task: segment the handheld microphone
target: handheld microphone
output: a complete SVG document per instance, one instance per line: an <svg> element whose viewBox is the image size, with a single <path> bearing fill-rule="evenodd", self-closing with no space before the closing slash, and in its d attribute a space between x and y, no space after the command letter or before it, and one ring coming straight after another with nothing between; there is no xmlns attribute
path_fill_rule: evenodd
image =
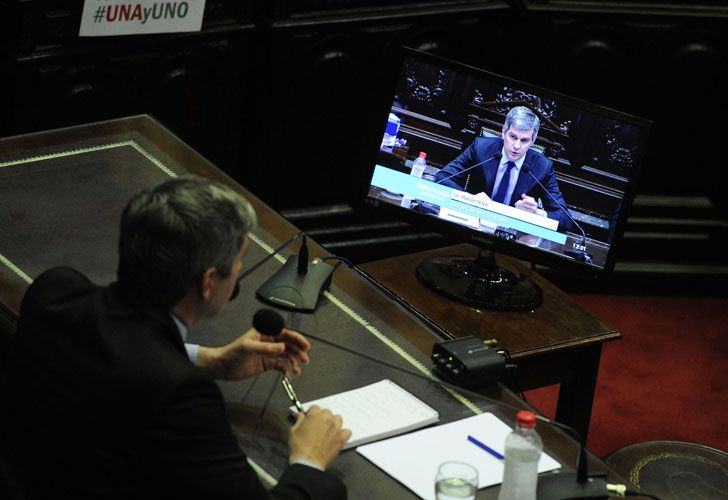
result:
<svg viewBox="0 0 728 500"><path fill-rule="evenodd" d="M580 498L597 499L608 499L608 486L606 482L606 472L602 472L589 476L585 439L580 436L578 432L569 426L540 415L535 415L538 420L563 430L576 440L579 445L579 451L575 473L567 472L557 472L539 476L538 483L538 498L546 500L560 500L565 498L576 499ZM475 399L480 399L509 410L515 413L523 409L493 399L461 387L393 364L348 347L343 346L309 333L296 329L302 335L365 359L390 367L399 371L436 384L444 388L462 392ZM280 314L270 309L260 309L254 314L253 325L259 332L267 335L274 336L280 332L284 326L284 321Z"/></svg>
<svg viewBox="0 0 728 500"><path fill-rule="evenodd" d="M252 326L259 332L266 335L273 336L279 334L285 325L283 317L278 313L270 309L260 309L253 315Z"/></svg>
<svg viewBox="0 0 728 500"><path fill-rule="evenodd" d="M527 166L523 165L522 170L528 173L543 190L569 218L582 234L582 239L577 248L575 245L574 250L565 250L564 253L579 261L591 264L593 259L587 250L586 235L584 230L576 221L569 212L567 208L562 205L543 185Z"/></svg>
<svg viewBox="0 0 728 500"><path fill-rule="evenodd" d="M499 161L503 154L499 152L487 159L477 163L461 171L439 180L434 183L438 184L445 181L451 178L465 173L487 162L497 158Z"/></svg>
<svg viewBox="0 0 728 500"><path fill-rule="evenodd" d="M277 313L271 310L261 309L254 314L253 321L253 327L259 332L266 335L275 336L283 329L284 325L283 318ZM304 408L287 376L283 375L282 384L290 400L299 412L305 413Z"/></svg>

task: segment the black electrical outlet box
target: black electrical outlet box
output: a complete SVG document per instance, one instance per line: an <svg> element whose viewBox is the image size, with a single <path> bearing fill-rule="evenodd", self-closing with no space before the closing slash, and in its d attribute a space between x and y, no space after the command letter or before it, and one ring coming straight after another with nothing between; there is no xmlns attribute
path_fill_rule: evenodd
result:
<svg viewBox="0 0 728 500"><path fill-rule="evenodd" d="M434 345L431 357L436 369L443 379L454 384L470 388L493 384L501 380L505 369L505 358L494 349L488 346L479 338L472 336L439 342Z"/></svg>

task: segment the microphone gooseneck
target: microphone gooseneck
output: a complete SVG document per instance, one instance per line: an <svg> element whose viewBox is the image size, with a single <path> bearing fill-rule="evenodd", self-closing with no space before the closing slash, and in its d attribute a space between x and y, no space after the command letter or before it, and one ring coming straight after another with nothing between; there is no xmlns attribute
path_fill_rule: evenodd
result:
<svg viewBox="0 0 728 500"><path fill-rule="evenodd" d="M461 171L439 180L434 183L438 184L453 177L461 175L483 164L496 158L500 160L502 153L497 153L489 158L473 165Z"/></svg>
<svg viewBox="0 0 728 500"><path fill-rule="evenodd" d="M303 275L307 274L308 270L309 253L307 243L307 239L305 233L302 238L302 241L298 256L297 268L297 272L299 275Z"/></svg>
<svg viewBox="0 0 728 500"><path fill-rule="evenodd" d="M317 258L309 263L309 253L306 234L302 232L300 235L303 239L298 255L292 255L287 258L282 266L254 291L258 299L275 306L299 312L312 313L317 307L321 297L331 284L332 274L335 268Z"/></svg>
<svg viewBox="0 0 728 500"><path fill-rule="evenodd" d="M545 187L531 171L527 166L523 166L522 169L531 176L534 180L559 208L563 211L576 227L578 228L582 235L582 239L580 244L584 249L575 253L575 259L588 263L592 263L591 257L586 250L586 234L582 227L580 226L569 212L567 208L562 205Z"/></svg>

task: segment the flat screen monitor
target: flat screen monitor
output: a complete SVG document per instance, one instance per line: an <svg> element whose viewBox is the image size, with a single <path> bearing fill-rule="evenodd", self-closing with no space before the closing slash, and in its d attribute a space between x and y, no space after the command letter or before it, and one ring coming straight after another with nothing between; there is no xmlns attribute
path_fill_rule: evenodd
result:
<svg viewBox="0 0 728 500"><path fill-rule="evenodd" d="M542 303L541 289L524 275L499 266L494 259L497 252L532 263L596 278L611 271L633 196L651 122L634 116L421 51L402 46L389 70L395 82L378 119L380 127L371 146L371 176L367 176L366 204L373 209L478 246L480 250L472 258L448 257L425 260L416 270L420 279L438 292L473 306L505 310L531 310Z"/></svg>

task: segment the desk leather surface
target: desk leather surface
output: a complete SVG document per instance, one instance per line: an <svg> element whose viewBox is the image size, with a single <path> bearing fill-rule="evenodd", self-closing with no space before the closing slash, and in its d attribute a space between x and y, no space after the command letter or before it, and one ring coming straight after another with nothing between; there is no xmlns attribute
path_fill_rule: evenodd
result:
<svg viewBox="0 0 728 500"><path fill-rule="evenodd" d="M144 188L158 183L170 177L169 173L182 174L188 172L179 165L172 165L172 170L166 171L159 167L172 163L140 134L132 133L80 142L64 148L50 148L33 151L30 155L16 155L0 158L0 211L3 215L0 236L0 252L24 273L32 278L51 266L64 264L75 267L101 283L109 282L115 276L118 234L118 222L126 202L131 196Z"/></svg>
<svg viewBox="0 0 728 500"><path fill-rule="evenodd" d="M101 285L113 281L115 273L117 229L120 213L131 194L174 175L193 172L226 182L244 194L256 208L260 219L245 263L252 265L299 231L184 144L150 117L142 116L24 137L0 140L0 212L4 229L0 232L0 301L6 317L18 316L20 300L30 281L47 267L62 264L73 265ZM310 332L411 370L429 365L429 352L437 335L342 265L334 274L334 283L314 315L282 311L288 326ZM439 411L443 423L483 411L501 412L498 402L474 395L458 399L435 384L313 341L310 365L292 382L304 402L389 377ZM279 476L287 461L286 437L288 401L275 372L241 383L219 383L229 406L229 417L238 438L250 457L274 478ZM295 244L245 278L239 298L229 304L219 316L191 330L189 340L210 345L224 344L249 328L253 313L263 305L254 296L254 290L281 265ZM336 459L331 470L343 477L350 490L350 498L415 498L409 491L350 449ZM552 454L570 464L575 452L575 444L556 429L543 428L544 439ZM509 391L496 387L490 395L508 403L521 405ZM496 498L497 487L479 491L478 498ZM312 257L326 252L311 242ZM509 422L513 412L505 411L504 419Z"/></svg>

